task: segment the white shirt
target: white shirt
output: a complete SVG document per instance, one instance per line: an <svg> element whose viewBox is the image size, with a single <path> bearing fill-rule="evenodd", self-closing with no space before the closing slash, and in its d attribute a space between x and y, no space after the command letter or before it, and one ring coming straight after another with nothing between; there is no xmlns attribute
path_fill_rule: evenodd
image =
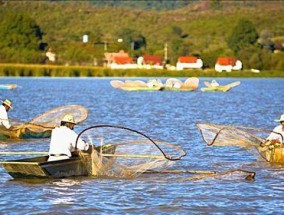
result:
<svg viewBox="0 0 284 215"><path fill-rule="evenodd" d="M4 126L7 130L8 129L12 126L11 125L8 119L8 115L6 110L4 106L2 105L0 105L0 126Z"/></svg>
<svg viewBox="0 0 284 215"><path fill-rule="evenodd" d="M75 150L75 146L76 140L78 136L74 131L69 128L65 126L61 126L52 130L50 146L49 153L49 155L53 154L57 155L62 154L68 155L66 156L71 157L71 152ZM82 150L88 150L89 146L89 144L84 142L81 138L79 138L77 144L77 149Z"/></svg>
<svg viewBox="0 0 284 215"><path fill-rule="evenodd" d="M267 140L271 140L276 139L280 141L282 144L283 142L282 138L281 136L282 134L283 138L284 138L284 132L283 127L284 126L280 125L274 128L272 133L267 137ZM277 133L280 133L281 135L278 134ZM276 133L274 133L275 131Z"/></svg>

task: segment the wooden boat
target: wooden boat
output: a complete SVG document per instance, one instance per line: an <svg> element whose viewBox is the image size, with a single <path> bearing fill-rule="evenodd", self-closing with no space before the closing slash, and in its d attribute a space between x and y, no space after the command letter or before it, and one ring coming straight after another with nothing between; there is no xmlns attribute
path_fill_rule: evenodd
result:
<svg viewBox="0 0 284 215"><path fill-rule="evenodd" d="M80 151L79 155L74 155L69 159L60 160L56 161L47 161L49 156L42 156L30 158L15 160L2 161L1 163L6 171L14 178L18 179L23 178L23 179L44 178L62 178L80 176L87 176L91 174L88 168L89 162L91 158L91 153L81 152ZM115 146L110 145L102 149L103 153L113 154L115 151ZM100 149L100 147L95 148L98 152Z"/></svg>
<svg viewBox="0 0 284 215"><path fill-rule="evenodd" d="M17 126L13 126L9 129L3 128L5 127L0 127L0 139L19 139L38 138L47 138L51 136L51 132L53 128L54 127L45 127L38 125L32 124L26 123L28 124L22 124Z"/></svg>
<svg viewBox="0 0 284 215"><path fill-rule="evenodd" d="M4 85L0 85L0 90L8 90L16 88L18 86L15 84L2 84Z"/></svg>
<svg viewBox="0 0 284 215"><path fill-rule="evenodd" d="M154 85L156 84L149 82L151 83L146 83L142 81L138 80L133 80L135 81L130 80L126 80L125 82L118 80L114 80L109 83L115 88L120 89L121 89L125 91L156 91L163 90L163 85Z"/></svg>
<svg viewBox="0 0 284 215"><path fill-rule="evenodd" d="M241 83L238 81L236 82L235 82L222 86L213 86L208 82L204 82L204 84L208 87L201 88L201 91L204 92L227 92L234 87L239 85Z"/></svg>
<svg viewBox="0 0 284 215"><path fill-rule="evenodd" d="M181 81L175 78L170 78L167 80L165 84L164 84L158 79L153 79L149 80L146 84L144 81L138 80L126 80L125 82L118 80L113 80L109 83L115 88L120 89L127 91L159 91L163 90L180 91L193 91L197 89L199 83L199 79L195 77L191 77L193 78L188 78L184 83Z"/></svg>
<svg viewBox="0 0 284 215"><path fill-rule="evenodd" d="M261 156L262 157L267 161L271 163L284 164L284 148L281 146L284 146L280 143L274 143L270 141L268 141L261 145L262 146L257 147L258 151Z"/></svg>
<svg viewBox="0 0 284 215"><path fill-rule="evenodd" d="M199 83L199 79L195 77L191 77L193 78L188 78L184 83L178 79L174 78L168 78L164 86L163 90L178 91L195 91L198 87Z"/></svg>

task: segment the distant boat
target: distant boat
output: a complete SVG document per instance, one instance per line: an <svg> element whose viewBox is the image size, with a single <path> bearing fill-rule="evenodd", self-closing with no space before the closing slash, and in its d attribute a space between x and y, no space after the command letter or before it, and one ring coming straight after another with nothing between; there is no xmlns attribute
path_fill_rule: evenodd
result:
<svg viewBox="0 0 284 215"><path fill-rule="evenodd" d="M152 79L147 82L147 83L143 81L139 80L133 80L135 81L130 80L126 80L125 82L118 80L113 80L109 83L115 88L120 89L127 91L137 91L141 90L152 91L166 90L181 91L193 91L197 89L199 83L199 79L194 77L192 78L188 78L185 82L179 81L181 80L174 78L168 78L165 84L162 83L160 79Z"/></svg>
<svg viewBox="0 0 284 215"><path fill-rule="evenodd" d="M201 88L201 91L204 92L226 92L233 88L234 87L238 86L240 83L240 81L229 83L231 84L224 85L222 86L220 85L215 81L214 80L210 83L205 81L204 84L208 87Z"/></svg>
<svg viewBox="0 0 284 215"><path fill-rule="evenodd" d="M162 83L154 79L147 82L147 83L143 81L139 80L133 80L135 81L130 80L126 80L125 82L118 80L113 80L109 83L115 88L120 89L127 91L141 91L139 90L154 91L161 90L163 89L163 85Z"/></svg>
<svg viewBox="0 0 284 215"><path fill-rule="evenodd" d="M4 85L0 85L0 90L8 90L13 89L19 86L15 84L2 84Z"/></svg>
<svg viewBox="0 0 284 215"><path fill-rule="evenodd" d="M182 91L193 91L197 89L199 84L199 79L195 77L192 77L187 79L186 78L185 82L180 81L180 80L175 78L171 78L167 79L167 80L164 86L164 90Z"/></svg>

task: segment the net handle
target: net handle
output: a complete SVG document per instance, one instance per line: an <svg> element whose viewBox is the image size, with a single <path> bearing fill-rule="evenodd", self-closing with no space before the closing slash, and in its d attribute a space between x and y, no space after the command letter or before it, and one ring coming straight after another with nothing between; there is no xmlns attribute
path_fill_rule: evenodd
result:
<svg viewBox="0 0 284 215"><path fill-rule="evenodd" d="M127 130L141 135L147 139L155 145L167 160L174 161L180 160L180 159L186 155L186 153L187 152L183 151L185 153L176 158L172 158L171 156L166 155L163 151L158 145L158 144L154 142L155 141L141 132L137 131L136 130L121 126L109 125L96 125L87 128L81 131L78 135L76 139L75 148L76 151L77 149L77 144L80 137L85 131L96 128L115 128Z"/></svg>

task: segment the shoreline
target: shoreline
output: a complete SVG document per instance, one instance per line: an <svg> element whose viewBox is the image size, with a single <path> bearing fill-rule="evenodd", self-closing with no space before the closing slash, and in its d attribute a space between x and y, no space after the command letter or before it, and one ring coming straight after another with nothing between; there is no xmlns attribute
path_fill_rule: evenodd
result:
<svg viewBox="0 0 284 215"><path fill-rule="evenodd" d="M103 67L83 66L74 66L52 65L26 64L0 64L0 77L68 77L78 77L82 78L87 77L94 77L117 78L133 78L137 77L142 78L158 77L162 78L171 77L175 77L179 78L186 77L195 77L234 78L284 78L284 71L272 71L268 70L257 73L247 70L236 71L228 72L217 72L213 69L209 69L197 70L198 69L175 71L177 70L155 69L112 69Z"/></svg>

